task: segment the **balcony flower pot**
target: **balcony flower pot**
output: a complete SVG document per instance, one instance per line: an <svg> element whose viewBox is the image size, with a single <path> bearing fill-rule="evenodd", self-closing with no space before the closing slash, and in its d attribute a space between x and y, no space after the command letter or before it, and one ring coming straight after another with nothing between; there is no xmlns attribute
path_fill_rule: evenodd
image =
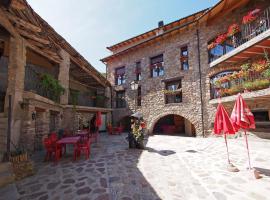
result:
<svg viewBox="0 0 270 200"><path fill-rule="evenodd" d="M248 24L252 22L257 18L259 13L260 13L261 10L259 9L255 9L249 12L248 13L248 14L243 17L242 22L244 24Z"/></svg>
<svg viewBox="0 0 270 200"><path fill-rule="evenodd" d="M216 47L218 45L214 42L210 42L212 43L208 44L207 49L210 50Z"/></svg>
<svg viewBox="0 0 270 200"><path fill-rule="evenodd" d="M240 28L238 24L235 23L235 24L230 25L228 29L227 36L231 37L240 32Z"/></svg>
<svg viewBox="0 0 270 200"><path fill-rule="evenodd" d="M216 38L215 42L216 44L220 44L220 45L224 44L227 39L227 34L225 33L220 35Z"/></svg>

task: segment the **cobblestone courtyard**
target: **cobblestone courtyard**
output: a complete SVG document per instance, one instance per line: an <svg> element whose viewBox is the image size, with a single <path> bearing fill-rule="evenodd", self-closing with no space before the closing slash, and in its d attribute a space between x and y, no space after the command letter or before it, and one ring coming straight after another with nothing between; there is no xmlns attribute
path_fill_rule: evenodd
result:
<svg viewBox="0 0 270 200"><path fill-rule="evenodd" d="M76 162L71 162L71 157L63 159L56 165L49 163L38 162L36 175L16 183L16 184L0 190L1 195L0 199L9 200L16 199L27 200L38 199L43 200L48 199L53 200L62 199L66 200L73 199L111 200L154 200L158 199L171 200L182 200L210 199L224 200L228 199L243 200L263 200L270 199L270 141L250 137L250 143L251 155L253 166L258 168L265 173L262 179L256 180L252 174L246 170L247 155L243 138L233 139L229 139L229 148L232 162L240 169L240 172L234 173L226 171L226 151L223 138L193 138L174 136L165 136L157 135L149 138L146 150L128 150L124 135L120 136L108 136L104 133L97 144L92 145L92 151L90 160L86 160L82 159ZM17 188L17 194L15 188Z"/></svg>

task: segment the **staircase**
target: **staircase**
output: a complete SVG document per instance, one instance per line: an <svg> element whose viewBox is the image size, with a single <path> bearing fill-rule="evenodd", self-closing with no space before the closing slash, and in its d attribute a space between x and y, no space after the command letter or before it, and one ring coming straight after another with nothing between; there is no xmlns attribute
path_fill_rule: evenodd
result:
<svg viewBox="0 0 270 200"><path fill-rule="evenodd" d="M3 113L0 113L0 162L2 161L4 153L6 149L6 141L7 137L6 139L7 129L8 119L6 117L5 118Z"/></svg>

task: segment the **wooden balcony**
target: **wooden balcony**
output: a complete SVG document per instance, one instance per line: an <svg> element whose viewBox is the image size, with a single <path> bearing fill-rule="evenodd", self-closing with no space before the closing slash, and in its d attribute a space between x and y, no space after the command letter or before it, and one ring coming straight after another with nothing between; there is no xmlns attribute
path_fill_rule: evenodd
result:
<svg viewBox="0 0 270 200"><path fill-rule="evenodd" d="M241 32L234 35L226 40L225 45L220 45L215 49L209 50L209 57L210 67L214 67L218 65L222 64L230 65L245 61L246 60L255 56L262 55L266 51L270 52L270 7L269 7L262 11L261 11L260 15L252 22L248 24L240 26Z"/></svg>

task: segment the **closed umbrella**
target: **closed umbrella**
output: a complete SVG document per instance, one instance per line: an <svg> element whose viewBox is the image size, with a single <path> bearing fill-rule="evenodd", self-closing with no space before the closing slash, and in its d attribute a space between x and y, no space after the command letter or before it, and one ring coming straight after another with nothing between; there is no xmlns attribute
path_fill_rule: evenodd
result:
<svg viewBox="0 0 270 200"><path fill-rule="evenodd" d="M227 140L227 134L235 134L235 129L227 112L221 103L219 103L217 108L216 117L215 115L214 129L214 133L217 135L222 135L223 133L224 137L227 151L228 162L231 167L235 167L231 164L229 157L229 154ZM232 170L235 171L237 170Z"/></svg>
<svg viewBox="0 0 270 200"><path fill-rule="evenodd" d="M98 111L96 116L96 120L95 123L96 127L100 127L102 123L102 120L101 113L102 112Z"/></svg>
<svg viewBox="0 0 270 200"><path fill-rule="evenodd" d="M235 103L234 108L231 115L231 119L236 130L237 131L241 130L240 129L244 130L246 146L248 154L249 168L250 170L251 168L250 158L248 141L246 130L251 129L255 129L255 123L254 116L246 104L246 103L241 95L242 94L239 94Z"/></svg>

